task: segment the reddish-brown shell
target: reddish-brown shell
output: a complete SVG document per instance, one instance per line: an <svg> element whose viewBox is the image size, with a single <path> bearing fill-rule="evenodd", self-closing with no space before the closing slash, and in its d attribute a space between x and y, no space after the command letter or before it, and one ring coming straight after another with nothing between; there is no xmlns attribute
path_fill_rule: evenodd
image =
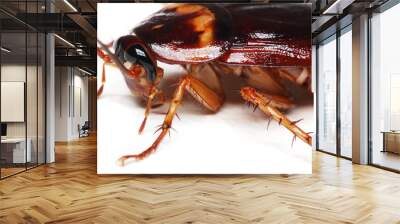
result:
<svg viewBox="0 0 400 224"><path fill-rule="evenodd" d="M310 5L306 4L231 4L225 6L232 18L232 45L228 52L218 60L229 64L275 66L311 66L311 10Z"/></svg>
<svg viewBox="0 0 400 224"><path fill-rule="evenodd" d="M180 4L170 5L156 13L133 29L134 34L146 44L153 52L158 60L170 63L182 64L189 63L201 63L216 60L222 63L244 65L279 66L311 66L311 10L308 4L253 4Z"/></svg>
<svg viewBox="0 0 400 224"><path fill-rule="evenodd" d="M153 15L148 19L143 22L133 30L134 34L146 43L157 56L158 59L169 63L201 63L213 60L223 55L229 47L231 35L228 33L230 29L229 24L230 22L229 15L224 8L216 5L190 4L174 4L166 7Z"/></svg>

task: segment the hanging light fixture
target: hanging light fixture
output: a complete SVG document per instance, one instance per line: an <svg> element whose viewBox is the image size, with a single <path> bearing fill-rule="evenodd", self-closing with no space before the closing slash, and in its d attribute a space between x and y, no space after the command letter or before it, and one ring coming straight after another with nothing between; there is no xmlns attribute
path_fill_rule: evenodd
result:
<svg viewBox="0 0 400 224"><path fill-rule="evenodd" d="M3 47L0 48L1 50L2 51L8 53L12 52L11 51L10 49Z"/></svg>
<svg viewBox="0 0 400 224"><path fill-rule="evenodd" d="M78 11L68 0L64 0L64 3L68 5L73 11L78 12Z"/></svg>

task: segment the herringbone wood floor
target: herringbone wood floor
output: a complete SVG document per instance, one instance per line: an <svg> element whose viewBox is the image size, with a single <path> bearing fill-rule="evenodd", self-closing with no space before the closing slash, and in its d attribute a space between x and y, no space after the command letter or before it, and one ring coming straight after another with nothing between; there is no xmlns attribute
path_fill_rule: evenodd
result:
<svg viewBox="0 0 400 224"><path fill-rule="evenodd" d="M273 175L201 176L97 176L96 171L96 139L92 137L80 141L57 145L57 163L40 167L7 179L0 181L0 223L173 223L400 223L400 175L375 168L366 166L353 165L348 161L318 152L314 152L314 175L293 175L287 176Z"/></svg>

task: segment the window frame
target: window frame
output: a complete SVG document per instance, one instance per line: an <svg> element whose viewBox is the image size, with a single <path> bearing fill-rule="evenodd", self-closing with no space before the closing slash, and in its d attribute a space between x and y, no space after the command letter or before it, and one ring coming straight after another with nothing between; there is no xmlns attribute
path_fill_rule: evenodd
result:
<svg viewBox="0 0 400 224"><path fill-rule="evenodd" d="M346 159L351 161L352 158L342 155L341 150L341 130L340 107L340 102L341 104L340 93L341 70L340 63L340 41L341 43L340 37L348 32L352 32L352 24L351 22L340 29L338 29L332 34L324 39L319 41L316 45L316 89L318 92L319 86L319 76L320 78L319 69L319 55L318 50L321 44L331 41L336 41L336 101L336 149L335 153L330 152L319 147L319 130L318 126L319 116L320 107L319 106L320 100L317 93L315 94L316 98L316 134L316 151L322 152L327 154Z"/></svg>

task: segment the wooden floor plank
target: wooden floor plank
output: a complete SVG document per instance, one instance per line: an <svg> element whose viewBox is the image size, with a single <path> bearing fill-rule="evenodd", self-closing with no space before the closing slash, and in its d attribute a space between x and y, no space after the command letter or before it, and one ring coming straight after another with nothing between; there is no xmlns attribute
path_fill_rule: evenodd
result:
<svg viewBox="0 0 400 224"><path fill-rule="evenodd" d="M205 175L186 175L182 176L166 175L160 176L110 175L100 176L96 174L96 137L92 136L75 142L56 144L56 163L42 166L0 181L0 223L400 223L400 175L369 166L355 165L348 161L318 152L313 152L313 175L223 175L219 176Z"/></svg>

